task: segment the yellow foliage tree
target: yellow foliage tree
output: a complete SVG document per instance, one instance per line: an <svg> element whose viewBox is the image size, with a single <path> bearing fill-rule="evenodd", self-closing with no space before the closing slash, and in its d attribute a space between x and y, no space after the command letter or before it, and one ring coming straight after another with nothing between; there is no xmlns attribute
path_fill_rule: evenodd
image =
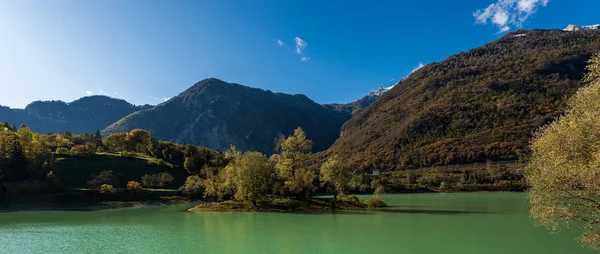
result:
<svg viewBox="0 0 600 254"><path fill-rule="evenodd" d="M531 146L532 151L531 158L526 168L526 178L531 187L530 191L529 200L532 205L531 215L538 224L545 226L552 231L557 231L564 226L577 226L583 229L581 240L584 245L600 250L600 66L600 54L596 54L590 62L585 80L590 84L579 90L570 100L566 114L553 123L541 129L535 136Z"/></svg>

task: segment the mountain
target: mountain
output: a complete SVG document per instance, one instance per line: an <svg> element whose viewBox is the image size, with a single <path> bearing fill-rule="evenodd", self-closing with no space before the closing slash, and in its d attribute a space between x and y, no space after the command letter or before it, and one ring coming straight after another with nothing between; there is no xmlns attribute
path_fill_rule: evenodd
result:
<svg viewBox="0 0 600 254"><path fill-rule="evenodd" d="M527 147L533 132L563 113L566 99L583 85L582 79L586 62L594 52L600 52L600 30L583 30L570 32L559 30L523 30L509 33L496 41L449 57L443 61L430 64L418 70L383 95L370 106L344 124L340 137L325 154L338 154L351 163L365 169L379 168L388 170L438 165L478 162L488 160L516 160L527 155Z"/></svg>
<svg viewBox="0 0 600 254"><path fill-rule="evenodd" d="M61 101L37 101L28 105L23 109L13 109L6 107L0 106L0 121L18 126L24 123L34 131L42 133L63 133L67 131L75 133L89 133L106 128L106 127L125 116L142 109L149 108L149 105L141 106L135 106L123 100L112 98L105 96L88 96L69 103Z"/></svg>
<svg viewBox="0 0 600 254"><path fill-rule="evenodd" d="M386 92L390 90L393 86L388 87L381 87L378 89L370 92L364 96L352 102L344 104L325 104L324 106L337 111L344 112L353 116L361 112L373 103L382 95Z"/></svg>
<svg viewBox="0 0 600 254"><path fill-rule="evenodd" d="M348 113L336 111L330 108L318 104L303 95L292 95L273 92L225 82L214 78L209 78L201 81L177 96L150 109L142 110L127 116L106 128L103 132L105 136L111 133L129 131L134 128L151 129L158 139L169 140L180 143L190 143L205 146L212 149L227 150L230 144L236 145L238 149L246 151L251 150L259 151L270 154L274 152L275 142L280 133L286 135L292 134L295 128L302 127L312 141L315 152L327 149L337 139L342 124L351 117Z"/></svg>

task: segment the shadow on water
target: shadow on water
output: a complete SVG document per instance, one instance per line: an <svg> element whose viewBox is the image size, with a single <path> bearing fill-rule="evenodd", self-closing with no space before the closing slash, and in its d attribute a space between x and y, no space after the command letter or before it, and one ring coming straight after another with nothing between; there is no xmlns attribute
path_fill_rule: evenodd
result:
<svg viewBox="0 0 600 254"><path fill-rule="evenodd" d="M389 208L376 209L354 210L348 210L326 211L312 211L292 212L289 213L296 214L317 215L336 214L359 215L371 215L380 213L413 214L441 215L457 215L480 214L488 214L491 212L483 211L471 211L449 210L444 210L422 209L398 209L387 207Z"/></svg>

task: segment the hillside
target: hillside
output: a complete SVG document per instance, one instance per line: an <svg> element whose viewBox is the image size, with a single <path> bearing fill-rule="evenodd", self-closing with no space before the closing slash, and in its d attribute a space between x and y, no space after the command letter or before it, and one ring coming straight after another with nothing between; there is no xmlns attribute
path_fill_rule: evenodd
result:
<svg viewBox="0 0 600 254"><path fill-rule="evenodd" d="M223 151L227 150L230 144L236 145L238 149L246 151L250 150L259 151L269 154L274 152L275 142L280 133L288 136L299 126L303 128L314 143L313 150L318 151L327 149L339 135L340 128L344 122L350 118L349 113L332 110L316 103L303 95L291 95L266 91L237 84L228 83L217 79L212 78L200 81L184 92L164 103L160 104L153 108L136 112L111 125L102 132L104 136L117 132L125 132L137 128L152 130L157 139L169 140L179 143L186 143L195 144Z"/></svg>
<svg viewBox="0 0 600 254"><path fill-rule="evenodd" d="M432 63L417 71L383 95L376 102L343 125L341 136L326 154L340 154L354 164L366 169L378 168L389 170L435 165L466 163L489 160L516 160L526 155L528 142L536 129L563 113L566 98L583 85L581 81L587 61L594 52L600 51L600 30L589 30L572 32L556 30L532 30L509 33L496 41L450 57L441 62Z"/></svg>
<svg viewBox="0 0 600 254"><path fill-rule="evenodd" d="M182 168L174 166L168 163L160 164L156 159L146 156L139 155L136 157L123 157L116 154L106 153L102 153L86 158L70 156L58 156L55 169L61 183L61 187L65 189L74 188L88 188L87 181L93 179L93 176L99 175L102 171L111 170L117 178L113 185L117 188L124 188L128 181L136 181L141 182L141 178L146 174L155 174L167 172L173 176L174 180L164 188L177 189L182 185L187 175L186 171Z"/></svg>
<svg viewBox="0 0 600 254"><path fill-rule="evenodd" d="M18 126L24 123L34 131L42 133L63 133L67 131L74 133L91 133L97 130L101 130L125 116L141 109L149 108L149 105L141 106L135 106L123 100L112 98L105 96L88 96L69 103L61 101L37 101L28 105L23 109L14 109L0 106L0 121Z"/></svg>

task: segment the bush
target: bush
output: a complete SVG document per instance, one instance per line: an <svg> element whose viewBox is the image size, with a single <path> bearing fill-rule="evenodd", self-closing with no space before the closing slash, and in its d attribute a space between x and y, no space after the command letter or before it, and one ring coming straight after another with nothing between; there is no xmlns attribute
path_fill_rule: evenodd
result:
<svg viewBox="0 0 600 254"><path fill-rule="evenodd" d="M352 194L351 195L347 195L346 197L346 201L354 203L360 203L360 202L359 198Z"/></svg>
<svg viewBox="0 0 600 254"><path fill-rule="evenodd" d="M129 181L126 187L127 191L133 194L141 192L143 190L142 186L139 182L133 181Z"/></svg>
<svg viewBox="0 0 600 254"><path fill-rule="evenodd" d="M88 185L90 189L95 190L99 189L104 184L112 184L116 181L116 177L114 176L112 171L103 171L98 175L93 178L93 179L88 181Z"/></svg>
<svg viewBox="0 0 600 254"><path fill-rule="evenodd" d="M164 173L154 174L147 174L142 177L142 184L144 187L155 188L163 188L174 180L173 176L166 172L162 172Z"/></svg>
<svg viewBox="0 0 600 254"><path fill-rule="evenodd" d="M189 197L197 197L201 196L204 192L205 189L204 182L200 177L196 176L188 176L184 184L180 189L181 192L185 195Z"/></svg>
<svg viewBox="0 0 600 254"><path fill-rule="evenodd" d="M55 152L58 155L70 155L70 153L68 149L60 147L61 148L57 148Z"/></svg>
<svg viewBox="0 0 600 254"><path fill-rule="evenodd" d="M96 150L97 153L104 153L105 151L105 150L102 146L98 146Z"/></svg>
<svg viewBox="0 0 600 254"><path fill-rule="evenodd" d="M365 203L368 207L374 208L383 207L387 207L387 204L379 197L372 197L368 199L367 199Z"/></svg>
<svg viewBox="0 0 600 254"><path fill-rule="evenodd" d="M112 185L108 184L102 184L100 187L100 193L105 194L112 194L116 193L116 191L113 187Z"/></svg>
<svg viewBox="0 0 600 254"><path fill-rule="evenodd" d="M89 157L95 154L96 150L93 146L89 145L76 145L71 149L70 154L72 156L85 157Z"/></svg>

